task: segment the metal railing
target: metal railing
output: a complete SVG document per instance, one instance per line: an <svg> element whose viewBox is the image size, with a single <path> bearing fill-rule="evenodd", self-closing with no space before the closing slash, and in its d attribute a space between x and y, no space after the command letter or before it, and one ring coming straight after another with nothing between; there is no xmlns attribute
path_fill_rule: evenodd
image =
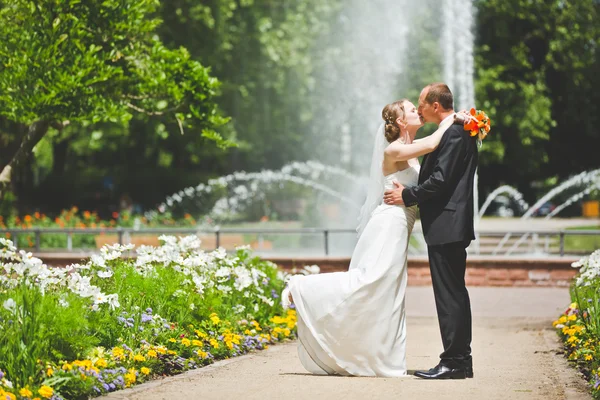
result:
<svg viewBox="0 0 600 400"><path fill-rule="evenodd" d="M130 228L44 228L10 229L0 229L0 235L10 234L16 237L20 235L33 234L34 238L32 249L37 252L41 251L41 241L42 235L51 234L65 234L67 238L66 250L73 251L73 235L97 235L102 234L117 235L117 243L124 244L126 239L134 235L144 234L193 235L207 234L215 236L215 248L221 247L222 235L231 234L258 234L259 242L264 235L283 234L315 234L322 235L324 255L330 255L330 240L332 234L349 233L355 234L356 230L348 228L227 228L206 229L186 228L142 228L138 229ZM484 237L505 237L509 235L521 237L528 235L535 237L543 236L547 239L558 236L559 256L565 256L565 240L567 236L600 236L600 230L532 230L530 231L477 231L476 235L478 240Z"/></svg>

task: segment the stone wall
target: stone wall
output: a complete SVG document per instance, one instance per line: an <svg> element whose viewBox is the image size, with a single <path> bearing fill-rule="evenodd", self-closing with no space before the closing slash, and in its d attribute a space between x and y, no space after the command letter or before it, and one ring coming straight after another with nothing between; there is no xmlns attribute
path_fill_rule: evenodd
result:
<svg viewBox="0 0 600 400"><path fill-rule="evenodd" d="M535 286L558 287L568 286L578 270L571 267L571 263L580 258L565 257L521 258L513 257L471 256L467 262L466 282L468 286L512 286L531 287ZM349 258L298 258L270 257L269 259L288 271L295 267L300 269L305 265L319 265L322 272L345 271L349 266ZM422 286L431 284L431 278L428 260L426 257L409 257L408 268L409 285Z"/></svg>

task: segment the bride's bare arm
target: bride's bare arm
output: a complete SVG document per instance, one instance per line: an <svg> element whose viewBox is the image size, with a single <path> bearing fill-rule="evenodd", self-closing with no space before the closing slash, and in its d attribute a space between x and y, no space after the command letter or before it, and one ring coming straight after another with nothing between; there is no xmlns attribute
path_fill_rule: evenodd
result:
<svg viewBox="0 0 600 400"><path fill-rule="evenodd" d="M436 131L431 135L410 144L403 144L397 141L391 143L386 147L384 155L395 161L406 161L412 158L415 158L433 151L437 148L447 128L452 125L453 121L452 118L450 121L440 125Z"/></svg>

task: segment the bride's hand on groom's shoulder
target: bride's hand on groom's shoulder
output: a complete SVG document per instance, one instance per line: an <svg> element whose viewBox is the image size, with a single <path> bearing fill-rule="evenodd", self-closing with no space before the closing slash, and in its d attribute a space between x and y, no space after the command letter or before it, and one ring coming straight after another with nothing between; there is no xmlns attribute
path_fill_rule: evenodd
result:
<svg viewBox="0 0 600 400"><path fill-rule="evenodd" d="M397 182L393 182L396 189L386 190L384 194L384 200L385 204L390 205L405 205L402 197L402 191L404 190L404 186Z"/></svg>

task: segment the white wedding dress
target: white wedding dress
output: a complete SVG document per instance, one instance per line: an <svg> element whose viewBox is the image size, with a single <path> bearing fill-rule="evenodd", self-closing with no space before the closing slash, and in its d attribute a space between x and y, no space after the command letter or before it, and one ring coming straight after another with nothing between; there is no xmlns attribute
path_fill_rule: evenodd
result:
<svg viewBox="0 0 600 400"><path fill-rule="evenodd" d="M288 284L298 316L299 358L304 367L311 373L363 376L397 377L407 375L406 360L406 328L405 297L407 282L407 258L408 242L416 217L416 207L392 206L381 203L373 212L360 237L354 250L348 271L305 276L297 275L291 277ZM393 180L406 186L416 186L418 179L418 166L413 166L384 177L385 189L394 189Z"/></svg>

